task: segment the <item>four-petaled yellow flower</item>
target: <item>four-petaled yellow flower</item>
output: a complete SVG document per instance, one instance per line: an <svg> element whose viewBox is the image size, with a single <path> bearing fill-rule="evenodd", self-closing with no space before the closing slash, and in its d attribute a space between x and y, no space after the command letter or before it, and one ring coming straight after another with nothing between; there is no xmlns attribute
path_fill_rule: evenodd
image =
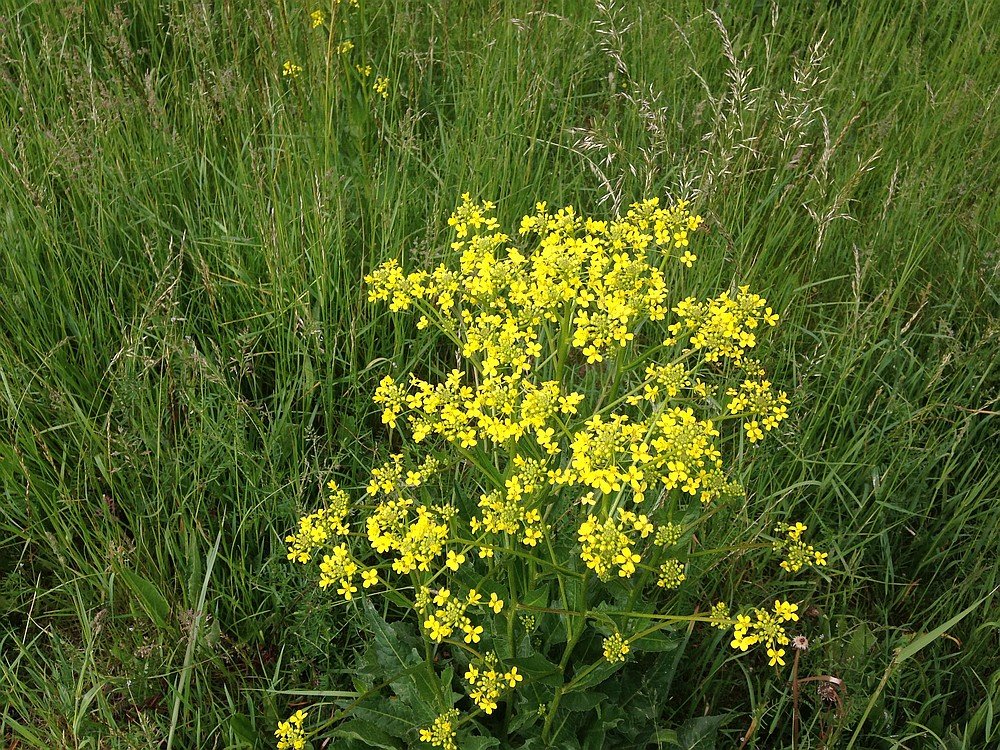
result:
<svg viewBox="0 0 1000 750"><path fill-rule="evenodd" d="M781 648L776 649L772 648L767 648L767 654L770 658L769 663L770 666L783 666L787 663L782 658L785 654L785 649Z"/></svg>
<svg viewBox="0 0 1000 750"><path fill-rule="evenodd" d="M496 593L491 593L491 597L488 605L495 613L499 613L502 611L504 604L503 600L497 597Z"/></svg>
<svg viewBox="0 0 1000 750"><path fill-rule="evenodd" d="M353 594L357 592L359 589L347 580L343 580L337 590L338 594L342 595L344 599L349 601L353 598Z"/></svg>
<svg viewBox="0 0 1000 750"><path fill-rule="evenodd" d="M365 588L369 588L377 584L378 580L378 573L373 569L362 571L363 587Z"/></svg>
<svg viewBox="0 0 1000 750"><path fill-rule="evenodd" d="M464 641L467 643L477 643L481 640L480 635L485 629L481 626L464 625L463 630L465 634Z"/></svg>
<svg viewBox="0 0 1000 750"><path fill-rule="evenodd" d="M447 558L445 563L446 567L453 571L457 571L466 558L463 553L456 553L450 550L447 554Z"/></svg>

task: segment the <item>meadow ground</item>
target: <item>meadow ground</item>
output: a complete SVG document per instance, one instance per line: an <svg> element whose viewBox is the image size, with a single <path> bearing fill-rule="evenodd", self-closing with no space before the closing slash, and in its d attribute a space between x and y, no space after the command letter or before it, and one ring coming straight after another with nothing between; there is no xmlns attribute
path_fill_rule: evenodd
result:
<svg viewBox="0 0 1000 750"><path fill-rule="evenodd" d="M622 4L371 0L314 29L309 16L325 2L169 2L4 2L0 17L0 255L0 692L0 744L11 748L267 747L277 721L299 706L349 690L359 636L353 609L322 593L285 560L282 538L333 475L347 488L364 487L366 468L389 448L370 394L388 366L424 358L413 324L369 304L360 277L384 258L437 259L448 246L446 219L464 192L495 201L507 227L541 200L607 215L647 195L690 199L710 227L691 277L700 296L744 282L767 297L784 319L760 352L792 399L791 417L777 439L739 458L748 500L729 514L732 539L765 538L780 519L801 518L832 553L822 581L786 587L813 605L808 672L844 679L848 697L830 746L886 748L987 748L1000 744L1000 357L998 35L1000 4L993 2L719 2L708 12L700 2ZM785 680L692 627L661 719L668 728L702 715L723 715L717 746L771 748L790 742L790 692ZM738 545L689 592L692 605L768 593L774 575L754 565L754 551ZM801 746L819 747L822 714L809 694Z"/></svg>

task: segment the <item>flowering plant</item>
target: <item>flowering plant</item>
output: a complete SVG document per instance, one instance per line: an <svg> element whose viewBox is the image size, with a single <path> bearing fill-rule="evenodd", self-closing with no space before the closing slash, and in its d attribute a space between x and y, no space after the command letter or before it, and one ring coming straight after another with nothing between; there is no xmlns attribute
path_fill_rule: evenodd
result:
<svg viewBox="0 0 1000 750"><path fill-rule="evenodd" d="M733 632L731 647L743 652L757 645L773 667L784 664L787 624L798 619L798 604L783 600L733 616L724 602L698 611L680 611L678 592L691 572L696 531L725 503L741 498L744 490L731 477L720 446L728 438L755 444L787 418L788 397L773 387L753 352L761 332L779 321L765 299L742 286L704 301L689 296L670 303L668 281L682 283L684 271L698 261L692 245L704 222L682 202L663 208L655 198L633 204L625 215L610 221L582 217L570 206L551 213L543 202L521 220L517 241L500 230L490 202L476 203L466 194L450 219L453 262L410 272L391 259L366 276L370 301L387 303L392 312L417 311L419 329L436 329L456 347L456 366L435 381L412 373L384 375L373 396L385 425L405 438L387 461L373 468L364 496L352 498L332 480L326 506L304 517L287 540L289 560L316 565L318 585L358 607L371 626L372 644L357 677L358 699L337 713L339 735L389 748L418 741L442 748L493 746L492 735L533 737L548 747L575 731L570 713L594 712L597 697L638 651L654 660L679 647L672 630L699 620ZM826 556L803 542L803 524L779 526L785 571L826 564ZM602 730L637 731L604 707ZM397 700L372 707L380 694L391 691Z"/></svg>

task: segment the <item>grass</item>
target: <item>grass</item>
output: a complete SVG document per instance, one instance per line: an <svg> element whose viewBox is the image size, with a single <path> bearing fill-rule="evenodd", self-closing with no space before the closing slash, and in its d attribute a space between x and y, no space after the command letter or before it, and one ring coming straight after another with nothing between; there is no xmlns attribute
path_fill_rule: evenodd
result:
<svg viewBox="0 0 1000 750"><path fill-rule="evenodd" d="M748 501L725 521L765 535L779 518L800 517L833 552L827 581L787 591L812 601L814 645L802 669L843 678L849 694L837 741L860 748L985 748L1000 740L1000 661L997 657L1000 513L1000 256L997 249L998 84L996 3L784 3L775 17L767 4L678 4L671 18L653 1L625 5L414 2L373 0L344 23L357 48L327 66L326 33L308 28L309 5L291 3L6 3L0 40L0 178L4 195L0 239L0 601L0 742L11 747L265 747L278 717L326 692L349 690L356 635L350 615L285 564L280 538L333 474L354 488L386 442L367 394L388 368L428 356L411 348L413 323L385 317L365 301L362 270L401 252L411 263L440 256L446 218L462 191L497 200L506 226L540 200L606 212L646 195L691 196L712 227L694 276L700 294L740 281L766 294L784 320L764 352L777 382L794 394L794 420L779 442L743 457ZM765 749L790 742L789 690L728 653L719 637L694 630L681 669L687 690L668 696L672 718L725 713L727 741ZM699 578L691 604L771 592L760 555L739 551ZM905 661L897 650L978 602L967 616ZM813 694L803 700L803 739L818 746L823 715ZM387 101L352 66L365 61L392 80ZM286 58L305 68L296 80L280 75Z"/></svg>

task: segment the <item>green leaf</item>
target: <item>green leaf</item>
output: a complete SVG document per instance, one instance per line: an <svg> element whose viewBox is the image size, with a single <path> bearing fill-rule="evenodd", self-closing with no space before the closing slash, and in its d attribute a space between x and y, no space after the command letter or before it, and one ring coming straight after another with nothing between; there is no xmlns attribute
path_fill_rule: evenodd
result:
<svg viewBox="0 0 1000 750"><path fill-rule="evenodd" d="M260 738L254 726L248 717L242 714L237 713L230 716L228 722L230 728L235 735L251 744L256 747L260 740Z"/></svg>
<svg viewBox="0 0 1000 750"><path fill-rule="evenodd" d="M677 747L681 750L714 750L716 746L716 739L718 729L726 717L722 715L698 717L685 722L677 731Z"/></svg>
<svg viewBox="0 0 1000 750"><path fill-rule="evenodd" d="M528 656L515 658L510 661L515 666L529 679L534 683L556 687L563 685L563 676L557 665L547 659L537 651Z"/></svg>
<svg viewBox="0 0 1000 750"><path fill-rule="evenodd" d="M390 626L378 613L369 601L365 600L363 609L367 622L374 637L373 644L375 655L379 664L388 674L392 674L422 661L412 644L408 648L406 634L397 627Z"/></svg>
<svg viewBox="0 0 1000 750"><path fill-rule="evenodd" d="M590 691L585 693L581 692L577 692L566 694L562 697L560 704L560 708L564 708L570 711L590 711L606 699L606 695L596 691Z"/></svg>
<svg viewBox="0 0 1000 750"><path fill-rule="evenodd" d="M896 664L901 664L906 660L912 657L958 623L973 611L996 591L983 597L952 618L933 630L916 637L909 644L898 651L894 660Z"/></svg>
<svg viewBox="0 0 1000 750"><path fill-rule="evenodd" d="M662 631L656 631L636 640L630 641L630 646L633 651L658 652L665 652L672 651L677 648L679 644L676 638Z"/></svg>
<svg viewBox="0 0 1000 750"><path fill-rule="evenodd" d="M462 739L459 745L463 750L486 750L489 748L493 748L501 746L499 740L491 736L475 736Z"/></svg>
<svg viewBox="0 0 1000 750"><path fill-rule="evenodd" d="M170 610L168 601L151 582L128 569L122 569L119 574L126 584L135 594L147 615L161 629L167 629Z"/></svg>
<svg viewBox="0 0 1000 750"><path fill-rule="evenodd" d="M401 746L398 740L389 734L382 727L363 719L358 718L348 721L336 728L334 735L341 738L358 740L364 747L377 748L384 750L398 750Z"/></svg>
<svg viewBox="0 0 1000 750"><path fill-rule="evenodd" d="M534 588L524 593L522 597L521 604L534 608L547 608L550 602L549 591L549 587L547 583L540 583Z"/></svg>
<svg viewBox="0 0 1000 750"><path fill-rule="evenodd" d="M568 693L586 690L603 682L619 670L621 666L620 664L615 664L602 660L595 665L578 680L575 677L572 683L572 688L564 693L564 697Z"/></svg>

